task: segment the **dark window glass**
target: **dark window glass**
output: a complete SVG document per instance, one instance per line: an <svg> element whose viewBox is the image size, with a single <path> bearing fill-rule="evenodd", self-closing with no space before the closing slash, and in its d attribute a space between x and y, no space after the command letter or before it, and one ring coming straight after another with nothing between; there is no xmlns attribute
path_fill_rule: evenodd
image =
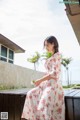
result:
<svg viewBox="0 0 80 120"><path fill-rule="evenodd" d="M13 60L14 56L14 52L11 50L9 50L9 58Z"/></svg>
<svg viewBox="0 0 80 120"><path fill-rule="evenodd" d="M7 57L7 48L3 46L1 46L1 56Z"/></svg>
<svg viewBox="0 0 80 120"><path fill-rule="evenodd" d="M9 60L8 62L13 64L13 61Z"/></svg>
<svg viewBox="0 0 80 120"><path fill-rule="evenodd" d="M7 59L2 57L1 56L0 60L7 62Z"/></svg>

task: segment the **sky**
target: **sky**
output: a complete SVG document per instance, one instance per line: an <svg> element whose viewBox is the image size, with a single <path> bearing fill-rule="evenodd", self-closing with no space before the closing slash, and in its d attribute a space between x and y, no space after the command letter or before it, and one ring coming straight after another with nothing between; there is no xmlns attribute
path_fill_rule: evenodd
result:
<svg viewBox="0 0 80 120"><path fill-rule="evenodd" d="M53 35L58 39L59 45L59 49L63 56L68 57L72 57L74 61L75 60L80 60L80 57L78 53L80 52L80 47L76 37L69 21L67 17L65 9L65 5L61 3L60 5L59 0L0 0L0 33L7 37L27 51L24 53L19 54L21 53L15 55L15 64L25 67L34 69L33 68L33 66L31 63L27 62L27 58L34 54L35 51L37 51L41 53L44 52L43 47L43 43L45 38L51 35ZM41 70L43 70L42 63L40 66Z"/></svg>

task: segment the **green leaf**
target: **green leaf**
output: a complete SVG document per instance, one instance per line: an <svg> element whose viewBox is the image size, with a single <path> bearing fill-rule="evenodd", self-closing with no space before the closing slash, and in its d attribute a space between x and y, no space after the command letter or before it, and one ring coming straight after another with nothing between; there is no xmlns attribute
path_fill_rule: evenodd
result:
<svg viewBox="0 0 80 120"><path fill-rule="evenodd" d="M42 54L41 57L44 57L42 58L47 59L51 57L52 55L52 53L50 52L46 52Z"/></svg>
<svg viewBox="0 0 80 120"><path fill-rule="evenodd" d="M70 63L72 60L72 58L63 58L62 56L62 60L61 63L64 67L68 68L67 67Z"/></svg>
<svg viewBox="0 0 80 120"><path fill-rule="evenodd" d="M40 54L37 52L35 52L35 53L32 57L27 59L28 62L34 63L38 62L39 58L40 58Z"/></svg>

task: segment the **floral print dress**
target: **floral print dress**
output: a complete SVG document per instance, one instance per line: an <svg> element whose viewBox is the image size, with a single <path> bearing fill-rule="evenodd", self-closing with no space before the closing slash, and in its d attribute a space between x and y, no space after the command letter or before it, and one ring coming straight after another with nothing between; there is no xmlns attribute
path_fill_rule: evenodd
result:
<svg viewBox="0 0 80 120"><path fill-rule="evenodd" d="M41 85L34 87L36 88L33 88L28 92L26 96L24 105L22 114L21 118L24 118L30 120L65 120L65 111L64 96L64 92L62 86L60 82L61 63L61 54L58 52L56 53L48 59L46 60L45 65L47 71L47 75L48 74L50 75L52 79L44 81L41 83L39 84Z"/></svg>

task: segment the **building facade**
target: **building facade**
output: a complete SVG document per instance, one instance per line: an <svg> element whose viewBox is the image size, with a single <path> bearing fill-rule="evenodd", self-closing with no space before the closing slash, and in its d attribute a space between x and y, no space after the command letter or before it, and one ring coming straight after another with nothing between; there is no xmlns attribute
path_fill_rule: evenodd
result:
<svg viewBox="0 0 80 120"><path fill-rule="evenodd" d="M26 51L19 46L10 40L6 37L1 34L0 35L0 60L3 61L10 63L14 63L14 54L17 53L22 53Z"/></svg>

